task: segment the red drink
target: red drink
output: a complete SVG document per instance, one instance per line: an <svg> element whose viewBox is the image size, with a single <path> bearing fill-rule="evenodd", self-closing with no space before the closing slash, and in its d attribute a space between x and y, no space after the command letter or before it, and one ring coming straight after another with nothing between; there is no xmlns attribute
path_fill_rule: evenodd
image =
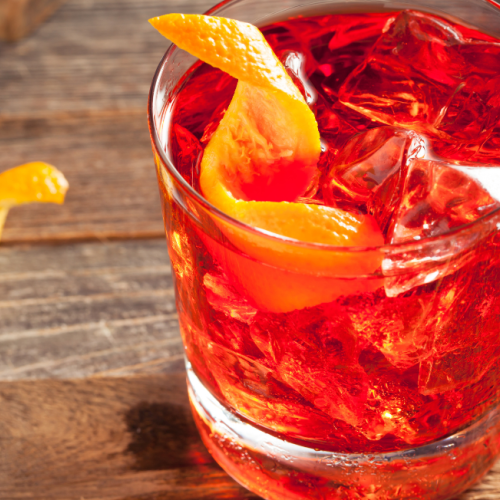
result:
<svg viewBox="0 0 500 500"><path fill-rule="evenodd" d="M301 202L326 205L373 216L385 236L386 247L345 251L324 249L347 260L345 275L260 260L226 236L220 215L204 213L205 207L166 178L159 167L170 254L176 278L177 301L186 353L196 379L228 410L270 437L334 456L360 454L383 457L402 450L413 450L405 459L383 459L370 475L363 462L352 476L343 472L286 465L257 446L248 449L234 438L224 436L196 398L192 396L199 429L212 454L234 477L266 498L449 498L472 483L488 469L499 450L498 427L490 411L498 404L500 361L500 260L496 193L485 179L500 177L492 165L500 161L500 40L430 14L409 11L301 17L267 26L261 30L298 85L316 115L324 147L319 163L320 173ZM197 62L171 99L169 141L172 160L184 180L197 190L201 155L232 97L237 81L218 70ZM374 273L349 271L349 258L356 263L380 257L380 265ZM442 439L475 423L482 427L463 439L463 446ZM453 450L436 457L429 450L438 441ZM252 234L257 247L265 248L267 235ZM430 444L427 457L413 451ZM299 290L298 303L284 298ZM327 290L330 295L318 299L317 290ZM487 431L482 422L490 410Z"/></svg>

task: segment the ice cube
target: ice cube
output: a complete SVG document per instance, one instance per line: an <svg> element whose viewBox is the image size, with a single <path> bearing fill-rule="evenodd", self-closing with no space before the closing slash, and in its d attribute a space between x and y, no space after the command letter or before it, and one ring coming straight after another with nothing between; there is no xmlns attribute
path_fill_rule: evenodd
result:
<svg viewBox="0 0 500 500"><path fill-rule="evenodd" d="M342 420L357 428L360 423L364 410L368 392L368 383L366 374L359 363L343 364L341 360L328 357L311 351L298 356L297 353L286 353L282 358L277 368L279 378L317 408L333 418Z"/></svg>
<svg viewBox="0 0 500 500"><path fill-rule="evenodd" d="M202 147L199 140L190 132L185 128L175 123L172 132L172 153L175 160L176 169L191 186L195 186L199 165L202 155Z"/></svg>
<svg viewBox="0 0 500 500"><path fill-rule="evenodd" d="M327 16L323 18L303 19L295 19L291 22L287 21L276 23L262 29L263 34L277 56L282 60L284 54L291 50L305 55L307 72L309 75L316 69L317 59L311 51L311 47L319 48L320 52L323 47L327 47L336 26Z"/></svg>
<svg viewBox="0 0 500 500"><path fill-rule="evenodd" d="M233 364L228 364L223 352L216 348L217 356L212 356L208 363L220 389L223 398L237 411L246 418L279 433L283 433L291 437L296 436L302 439L311 439L316 440L328 436L335 427L335 423L329 416L315 408L302 398L299 394L275 380L271 374L262 366L258 366L256 362L246 365L242 357L235 359Z"/></svg>
<svg viewBox="0 0 500 500"><path fill-rule="evenodd" d="M353 209L370 213L374 215L382 229L385 230L399 201L402 182L408 161L422 154L425 150L423 140L413 132L391 127L379 127L353 136L332 163L323 183L322 190L323 197L329 205L347 209Z"/></svg>
<svg viewBox="0 0 500 500"><path fill-rule="evenodd" d="M331 162L342 149L349 139L359 132L376 126L373 122L362 115L342 105L337 106L329 103L325 97L319 95L315 107L315 113L321 135L321 140L331 154L331 161L327 164L330 168ZM323 173L328 169L323 168Z"/></svg>
<svg viewBox="0 0 500 500"><path fill-rule="evenodd" d="M333 303L284 314L258 313L251 327L252 338L261 351L265 353L269 366L274 367L276 378L299 394L321 412L356 426L362 416L367 395L367 382L366 375L358 362L359 350L358 337L345 311L337 304Z"/></svg>
<svg viewBox="0 0 500 500"><path fill-rule="evenodd" d="M500 57L500 43L470 39L461 34L457 28L442 19L426 13L410 11L403 11L376 43L373 50L361 65L356 68L345 82L339 92L340 101L358 111L384 123L399 126L426 133L442 139L480 144L490 136L500 117L499 89ZM485 148L483 155L488 154Z"/></svg>
<svg viewBox="0 0 500 500"><path fill-rule="evenodd" d="M451 101L445 117L447 121L443 121L440 128L446 132L446 127L452 128L452 137L433 137L432 144L434 151L443 158L464 162L474 162L492 165L500 163L500 76L490 78L485 87L485 92L490 91L487 107L478 97L471 82L475 82L478 87L477 77L473 76L463 88L459 89ZM472 140L468 138L478 136L480 140ZM479 115L479 117L471 116L471 112Z"/></svg>
<svg viewBox="0 0 500 500"><path fill-rule="evenodd" d="M500 121L483 142L478 144L470 144L466 143L445 141L435 142L434 147L435 151L443 157L458 160L462 160L482 163L486 165L496 165L500 164Z"/></svg>
<svg viewBox="0 0 500 500"><path fill-rule="evenodd" d="M407 443L414 443L419 436L418 424L413 421L415 417L428 398L419 394L416 382L416 370L406 371L398 370L387 361L382 354L373 348L368 348L361 353L360 362L369 377L369 395L363 420L358 429L369 439L378 440L390 433L399 437Z"/></svg>
<svg viewBox="0 0 500 500"><path fill-rule="evenodd" d="M335 428L335 424L330 417L306 401L299 393L275 378L272 364L264 357L256 358L246 349L238 353L232 348L230 340L214 334L214 324L212 323L204 331L197 330L191 334L187 348L190 355L190 360L196 368L197 372L206 377L217 394L243 416L275 431L298 436L303 439L316 439L327 436ZM224 321L227 327L227 317Z"/></svg>
<svg viewBox="0 0 500 500"><path fill-rule="evenodd" d="M306 58L302 53L295 51L286 51L280 58L288 73L303 95L307 103L311 108L315 104L318 96L316 90L308 78L305 70Z"/></svg>
<svg viewBox="0 0 500 500"><path fill-rule="evenodd" d="M291 352L303 353L308 352L314 353L323 350L330 355L341 356L349 363L356 362L359 351L357 332L353 330L351 321L338 303L334 302L329 304L294 311L286 314L280 313L269 313L259 312L255 317L250 329L253 340L266 355L271 363L278 364L284 355Z"/></svg>
<svg viewBox="0 0 500 500"><path fill-rule="evenodd" d="M206 146L209 142L213 135L217 129L230 103L224 101L218 105L212 113L209 120L204 129L200 142Z"/></svg>
<svg viewBox="0 0 500 500"><path fill-rule="evenodd" d="M341 305L345 308L360 339L376 347L395 368L404 370L417 364L428 355L427 349L432 331L428 327L428 318L432 311L434 300L434 293L422 293L394 298L386 297L385 292L381 290L374 293L348 297L340 299Z"/></svg>
<svg viewBox="0 0 500 500"><path fill-rule="evenodd" d="M394 19L395 15L391 13L373 13L368 16L364 14L360 15L351 14L344 16L337 16L336 28L331 37L326 47L314 45L312 52L318 63L318 81L321 81L320 87L335 103L338 98L338 91L351 72L364 60L379 37L386 24ZM314 80L316 75L310 77Z"/></svg>
<svg viewBox="0 0 500 500"><path fill-rule="evenodd" d="M255 344L250 333L249 325L255 316L257 311L237 290L228 278L223 272L217 273L213 270L203 275L203 286L207 301L211 308L207 308L206 330L212 340L221 347L229 349L234 353L241 353L254 358L262 358L263 354Z"/></svg>
<svg viewBox="0 0 500 500"><path fill-rule="evenodd" d="M418 159L411 160L404 184L401 201L392 221L390 232L390 242L395 244L411 240L417 241L427 237L440 235L465 224L472 222L498 208L500 205L480 183L477 179L495 179L490 187L497 195L499 182L495 177L500 177L499 169L486 169L478 167L462 167L435 161Z"/></svg>
<svg viewBox="0 0 500 500"><path fill-rule="evenodd" d="M498 359L500 352L500 348L499 344L485 345L483 341L478 344L472 345L466 348L454 350L441 356L435 356L422 362L420 366L420 373L419 384L421 393L426 395L437 394L452 390L461 389L479 381L482 377Z"/></svg>
<svg viewBox="0 0 500 500"><path fill-rule="evenodd" d="M484 415L487 409L494 405L497 400L500 389L498 382L500 374L500 362L497 360L486 372L482 378L477 382L461 390L456 390L450 391L442 395L443 399L447 400L447 405L450 410L449 421L449 426L456 429L468 424L477 417Z"/></svg>
<svg viewBox="0 0 500 500"><path fill-rule="evenodd" d="M248 301L238 292L227 277L223 274L206 273L203 278L203 284L205 288L208 302L216 310L221 312L230 317L245 323L250 323L257 313L257 309L250 305Z"/></svg>
<svg viewBox="0 0 500 500"><path fill-rule="evenodd" d="M176 216L171 218L171 226L168 235L168 248L170 260L175 277L174 284L176 295L176 303L179 314L185 315L193 324L197 328L203 328L204 321L202 312L206 306L206 300L201 281L204 271L204 260L197 258L194 249L199 248L202 244L196 234L190 230L188 233L184 214L176 212Z"/></svg>
<svg viewBox="0 0 500 500"><path fill-rule="evenodd" d="M436 305L427 322L430 330L434 332L429 349L431 355L420 363L419 387L422 394L435 394L465 387L477 382L497 359L500 355L500 338L498 334L498 327L500 315L500 301L498 297L497 285L500 269L498 258L493 258L490 242L486 242L481 251L476 251L473 260L454 275L446 277L435 290Z"/></svg>
<svg viewBox="0 0 500 500"><path fill-rule="evenodd" d="M219 107L225 105L227 106L231 100L237 84L237 80L226 73L207 64L201 64L192 74L195 78L189 78L182 90L178 95L175 104L175 123L187 129L199 139L201 139L205 129L216 113ZM211 118L207 120L207 116Z"/></svg>
<svg viewBox="0 0 500 500"><path fill-rule="evenodd" d="M491 195L498 196L498 181L487 183L492 194L480 183L498 175L497 168L463 167L437 161L417 159L410 162L403 188L400 204L394 213L388 232L388 240L394 244L413 241L418 243L425 238L442 235L474 221L500 208L500 203ZM435 281L455 272L466 264L474 255L473 250L475 245L490 232L494 230L494 221L488 221L481 226L468 228L448 238L436 239L431 242L398 248L388 253L381 264L385 277L385 291L388 296L394 297L417 286Z"/></svg>
<svg viewBox="0 0 500 500"><path fill-rule="evenodd" d="M500 164L500 119L499 121L492 130L491 134L487 138L480 146L477 152L473 154L470 158L471 161L478 161L482 163L486 163L491 162L496 164Z"/></svg>

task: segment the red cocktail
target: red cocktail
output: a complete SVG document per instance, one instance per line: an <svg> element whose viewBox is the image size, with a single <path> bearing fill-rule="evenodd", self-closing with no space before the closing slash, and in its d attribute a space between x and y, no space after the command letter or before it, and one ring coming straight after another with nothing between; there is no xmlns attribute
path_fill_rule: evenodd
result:
<svg viewBox="0 0 500 500"><path fill-rule="evenodd" d="M451 498L487 472L499 450L497 412L500 359L500 256L499 245L500 153L500 43L493 28L479 30L442 16L416 11L339 11L327 14L291 15L260 28L315 114L323 144L317 174L297 200L304 204L335 207L370 221L384 239L371 245L342 247L293 240L244 225L211 207L200 195L199 167L203 152L233 98L236 80L219 70L197 62L184 74L175 68L175 49L160 66L152 88L150 117L171 260L176 278L177 304L189 368L191 399L202 437L216 459L235 478L265 498L380 499ZM283 201L280 185L263 194L265 186L248 199ZM230 2L217 15L238 17ZM489 10L486 2L469 2L477 9ZM500 13L491 6L491 14L500 22Z"/></svg>

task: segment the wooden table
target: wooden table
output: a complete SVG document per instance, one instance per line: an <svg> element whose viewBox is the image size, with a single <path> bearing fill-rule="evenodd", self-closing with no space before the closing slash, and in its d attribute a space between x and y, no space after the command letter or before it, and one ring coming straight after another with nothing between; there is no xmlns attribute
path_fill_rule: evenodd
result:
<svg viewBox="0 0 500 500"><path fill-rule="evenodd" d="M182 354L169 265L164 239L146 118L147 91L156 66L168 44L146 23L149 17L169 12L204 12L211 4L211 0L169 0L70 0L31 37L15 44L0 43L0 171L37 158L54 164L66 173L71 186L65 206L27 206L11 211L0 248L0 499L77 500L118 499L235 499L257 498L236 484L214 463L199 439L188 409ZM461 500L500 499L500 464L475 488L462 496Z"/></svg>

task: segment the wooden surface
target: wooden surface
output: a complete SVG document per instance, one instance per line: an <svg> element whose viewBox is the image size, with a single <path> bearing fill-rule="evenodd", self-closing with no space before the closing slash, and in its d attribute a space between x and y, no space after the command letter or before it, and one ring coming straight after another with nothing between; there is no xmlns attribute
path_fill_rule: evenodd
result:
<svg viewBox="0 0 500 500"><path fill-rule="evenodd" d="M66 0L0 0L0 40L15 41L29 34L41 23L57 9Z"/></svg>
<svg viewBox="0 0 500 500"><path fill-rule="evenodd" d="M17 246L0 248L0 380L48 377L72 378L94 375L169 372L183 370L182 349L175 308L170 268L164 239L66 245Z"/></svg>
<svg viewBox="0 0 500 500"><path fill-rule="evenodd" d="M15 44L0 43L0 171L34 159L50 161L66 173L71 186L65 206L26 206L11 211L0 247L0 499L117 500L249 499L257 498L234 483L211 459L198 437L188 407L172 281L164 238L146 121L146 96L154 70L168 44L147 24L148 17L173 11L203 12L212 2L201 0L70 0L31 36ZM498 500L500 496L500 464L476 487L459 500Z"/></svg>
<svg viewBox="0 0 500 500"><path fill-rule="evenodd" d="M0 403L2 410L0 425L0 498L5 500L22 499L50 500L57 499L93 500L116 499L159 500L244 499L257 498L232 481L215 463L200 441L190 414L183 374L169 375L138 376L131 378L98 378L74 381L49 380L8 382L0 385Z"/></svg>
<svg viewBox="0 0 500 500"><path fill-rule="evenodd" d="M102 500L107 499L175 500L192 499L244 499L257 498L236 484L218 467L205 449L196 431L188 405L181 342L175 309L172 280L165 243L163 239L50 245L20 245L0 247L0 496L1 500L30 499Z"/></svg>
<svg viewBox="0 0 500 500"><path fill-rule="evenodd" d="M163 234L155 174L147 125L146 105L149 86L157 66L169 43L146 21L151 17L174 11L203 12L211 6L211 0L191 0L189 4L176 0L70 0L31 36L15 44L0 41L0 171L36 159L52 163L63 171L69 180L70 188L64 208L48 205L18 207L9 214L3 236L4 242L33 242L92 238L99 239L159 236Z"/></svg>

